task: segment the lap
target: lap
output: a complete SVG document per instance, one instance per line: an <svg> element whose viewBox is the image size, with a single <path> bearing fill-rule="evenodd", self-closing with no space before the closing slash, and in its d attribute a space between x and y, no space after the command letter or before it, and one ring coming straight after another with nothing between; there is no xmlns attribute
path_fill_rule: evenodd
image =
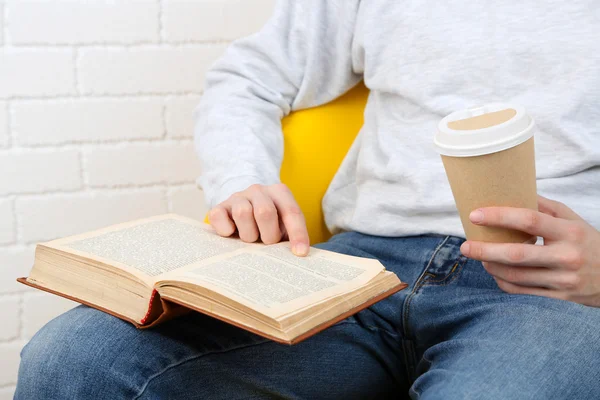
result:
<svg viewBox="0 0 600 400"><path fill-rule="evenodd" d="M201 314L192 314L164 324L152 330L139 330L127 323L88 307L80 306L48 323L23 350L17 398L43 398L47 399L78 398L183 398L187 399L290 398L384 398L391 393L400 392L397 368L400 364L390 343L380 332L367 329L351 318L295 346L278 344Z"/></svg>
<svg viewBox="0 0 600 400"><path fill-rule="evenodd" d="M507 398L524 399L583 399L600 398L600 372L598 324L594 328L575 318L565 318L563 313L540 313L539 309L528 310L521 308L518 312L521 317L499 319L498 323L490 324L482 321L474 322L470 328L462 330L460 334L429 347L424 353L418 365L418 377L411 388L411 395L415 398L430 399L451 399L470 398L503 399ZM529 318L538 313L539 322Z"/></svg>
<svg viewBox="0 0 600 400"><path fill-rule="evenodd" d="M570 302L535 296L509 295L501 291L477 261L466 261L455 276L446 282L433 280L422 284L413 301L412 332L415 338L417 363L411 393L414 398L433 399L475 398L498 399L502 398L541 399L600 398L600 318L600 309L588 307Z"/></svg>
<svg viewBox="0 0 600 400"><path fill-rule="evenodd" d="M107 314L81 306L52 321L41 330L24 349L16 398L245 398L372 398L403 397L413 382L411 393L414 398L433 399L492 398L549 398L600 398L598 381L600 340L600 310L567 302L530 296L513 296L502 293L478 262L465 260L459 253L460 239L435 236L412 238L385 238L350 233L338 235L320 247L334 251L378 259L411 287L297 345L281 345L195 312L150 330L140 330Z"/></svg>

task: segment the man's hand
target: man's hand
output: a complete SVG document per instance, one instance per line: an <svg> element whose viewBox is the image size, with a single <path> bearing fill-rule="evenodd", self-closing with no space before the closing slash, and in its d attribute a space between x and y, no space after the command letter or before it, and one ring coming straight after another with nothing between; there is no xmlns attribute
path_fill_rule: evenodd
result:
<svg viewBox="0 0 600 400"><path fill-rule="evenodd" d="M600 232L586 222L578 215L564 204L539 196L539 212L527 209L503 207L492 207L479 209L472 212L470 218L474 224L515 229L544 238L544 245L522 244L503 244L468 241L462 245L461 252L467 257L482 261L486 271L492 275L501 289L511 294L527 294L551 297L571 301L600 308Z"/></svg>
<svg viewBox="0 0 600 400"><path fill-rule="evenodd" d="M254 185L243 191L236 193L229 198L212 209L209 214L209 221L219 235L227 237L232 235L237 231L241 239L246 242L255 242L260 238L264 244L274 244L287 237L291 242L292 250L296 255L303 256L307 255L309 250L309 239L305 221L303 214L289 189L283 183L269 186Z"/></svg>

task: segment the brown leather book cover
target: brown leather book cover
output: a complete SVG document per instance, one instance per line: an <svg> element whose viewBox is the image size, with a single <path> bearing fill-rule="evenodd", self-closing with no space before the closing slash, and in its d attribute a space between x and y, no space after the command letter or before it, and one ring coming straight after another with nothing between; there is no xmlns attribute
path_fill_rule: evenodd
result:
<svg viewBox="0 0 600 400"><path fill-rule="evenodd" d="M136 321L125 316L78 298L43 287L30 282L24 277L16 279L18 282L23 284L79 303L99 310L131 323L140 329L147 329L166 321L187 313L191 311L189 308L183 307L177 304L163 300L159 294L154 290L147 314L142 321Z"/></svg>
<svg viewBox="0 0 600 400"><path fill-rule="evenodd" d="M204 310L178 304L177 299L161 297L155 289L153 292L148 311L143 320L138 322L112 311L88 302L32 283L23 277L16 280L20 283L74 301L99 310L131 323L140 329L148 329L168 320L185 314L193 310L207 315L279 343L290 345L296 344L359 312L407 287L407 283L402 283L358 306L340 315L317 326L299 336L288 341L270 335L226 318L208 312Z"/></svg>

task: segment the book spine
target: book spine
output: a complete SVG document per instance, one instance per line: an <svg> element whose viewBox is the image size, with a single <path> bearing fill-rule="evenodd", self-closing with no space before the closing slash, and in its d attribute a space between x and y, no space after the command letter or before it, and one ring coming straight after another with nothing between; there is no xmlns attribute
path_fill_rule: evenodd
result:
<svg viewBox="0 0 600 400"><path fill-rule="evenodd" d="M140 325L146 325L150 318L150 317L154 315L152 312L154 308L155 299L157 295L157 290L153 289L149 303L149 306L146 314L142 320L140 321ZM162 309L161 311L158 313L162 313Z"/></svg>

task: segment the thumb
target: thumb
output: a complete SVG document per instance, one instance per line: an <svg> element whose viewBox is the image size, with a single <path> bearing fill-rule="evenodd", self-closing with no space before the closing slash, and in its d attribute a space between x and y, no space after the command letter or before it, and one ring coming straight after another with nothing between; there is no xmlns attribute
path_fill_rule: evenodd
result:
<svg viewBox="0 0 600 400"><path fill-rule="evenodd" d="M558 218L570 220L583 220L580 216L567 206L562 203L557 201L551 200L542 196L538 195L538 205L539 211L545 214Z"/></svg>

